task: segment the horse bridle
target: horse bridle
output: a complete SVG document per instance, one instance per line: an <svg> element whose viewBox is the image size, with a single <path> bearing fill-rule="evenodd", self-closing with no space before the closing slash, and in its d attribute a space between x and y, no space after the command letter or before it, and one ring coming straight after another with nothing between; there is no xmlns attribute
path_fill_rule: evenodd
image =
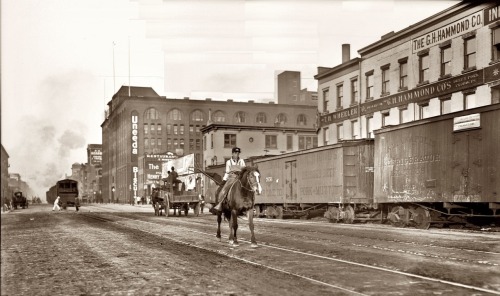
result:
<svg viewBox="0 0 500 296"><path fill-rule="evenodd" d="M254 194L256 190L252 189L254 186L254 185L258 183L257 181L253 182L250 181L248 175L247 176L248 183L249 183L251 188L247 188L242 184L241 179L238 179L238 182L240 182L242 188L243 188L248 191L254 192Z"/></svg>

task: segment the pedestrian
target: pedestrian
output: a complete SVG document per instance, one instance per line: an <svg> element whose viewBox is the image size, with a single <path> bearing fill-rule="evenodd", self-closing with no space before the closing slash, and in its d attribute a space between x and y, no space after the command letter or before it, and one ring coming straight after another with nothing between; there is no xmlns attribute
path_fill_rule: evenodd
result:
<svg viewBox="0 0 500 296"><path fill-rule="evenodd" d="M59 205L60 201L60 196L57 196L56 200L54 201L54 205L52 211L56 211L54 210L60 211L61 209Z"/></svg>

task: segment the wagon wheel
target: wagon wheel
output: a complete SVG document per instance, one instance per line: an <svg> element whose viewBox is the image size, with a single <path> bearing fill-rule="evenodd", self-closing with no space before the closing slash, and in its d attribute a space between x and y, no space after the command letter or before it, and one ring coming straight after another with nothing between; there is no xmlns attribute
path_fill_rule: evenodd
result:
<svg viewBox="0 0 500 296"><path fill-rule="evenodd" d="M166 217L170 216L169 215L169 213L170 205L168 192L165 196L164 206L165 216Z"/></svg>
<svg viewBox="0 0 500 296"><path fill-rule="evenodd" d="M348 224L352 224L354 221L355 216L354 209L353 210L352 206L348 205L345 209L344 216L344 223Z"/></svg>
<svg viewBox="0 0 500 296"><path fill-rule="evenodd" d="M430 227L431 221L429 210L419 206L414 206L416 207L413 207L411 212L412 216L412 219L415 224L415 228L422 229L426 230Z"/></svg>
<svg viewBox="0 0 500 296"><path fill-rule="evenodd" d="M200 212L200 208L201 208L200 202L196 203L196 204L194 208L194 214L195 216L199 216Z"/></svg>
<svg viewBox="0 0 500 296"><path fill-rule="evenodd" d="M406 226L408 219L409 211L402 206L395 206L390 210L392 211L388 214L388 218L391 224L396 227L402 227Z"/></svg>
<svg viewBox="0 0 500 296"><path fill-rule="evenodd" d="M283 219L283 206L277 206L276 209L276 218L279 219Z"/></svg>
<svg viewBox="0 0 500 296"><path fill-rule="evenodd" d="M254 217L259 217L261 213L260 207L259 205L255 205L254 208Z"/></svg>
<svg viewBox="0 0 500 296"><path fill-rule="evenodd" d="M185 205L184 203L184 207L183 205L185 216L189 215L188 214L189 209L189 205L187 202ZM181 215L181 213L179 210L179 215Z"/></svg>

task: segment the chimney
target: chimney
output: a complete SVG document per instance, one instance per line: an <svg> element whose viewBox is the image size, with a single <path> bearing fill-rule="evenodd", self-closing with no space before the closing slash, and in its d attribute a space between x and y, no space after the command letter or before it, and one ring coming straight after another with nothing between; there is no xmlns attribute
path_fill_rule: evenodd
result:
<svg viewBox="0 0 500 296"><path fill-rule="evenodd" d="M350 44L342 44L342 63L344 63L350 61Z"/></svg>

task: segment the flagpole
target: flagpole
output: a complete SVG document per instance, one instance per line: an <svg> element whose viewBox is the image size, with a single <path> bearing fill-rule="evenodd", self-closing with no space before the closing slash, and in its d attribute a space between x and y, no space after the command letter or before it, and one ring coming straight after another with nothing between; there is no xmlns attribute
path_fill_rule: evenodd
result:
<svg viewBox="0 0 500 296"><path fill-rule="evenodd" d="M131 88L130 83L131 85L130 80L131 80L130 77L130 36L128 36L128 63L129 69L128 73L129 79L129 83L128 92L130 98L131 95Z"/></svg>

